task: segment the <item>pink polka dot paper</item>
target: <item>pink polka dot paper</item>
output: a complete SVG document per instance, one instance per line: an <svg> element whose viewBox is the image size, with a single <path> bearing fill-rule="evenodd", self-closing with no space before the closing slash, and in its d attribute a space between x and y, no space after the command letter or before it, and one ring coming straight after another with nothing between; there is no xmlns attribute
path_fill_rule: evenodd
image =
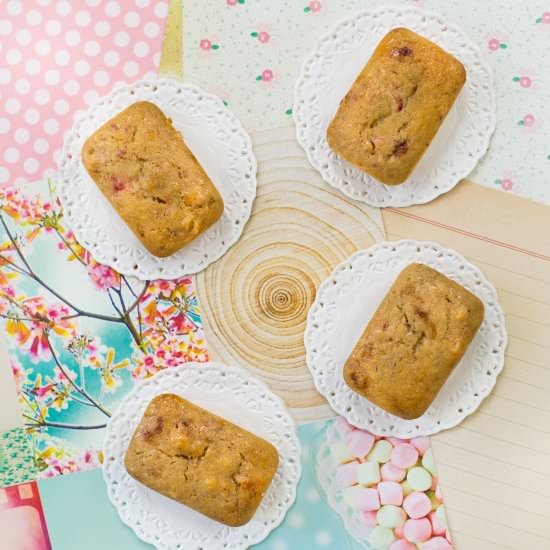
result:
<svg viewBox="0 0 550 550"><path fill-rule="evenodd" d="M55 166L61 151L64 132L71 128L74 116L79 114L98 98L121 84L141 78L156 78L159 65L164 23L168 12L168 2L153 0L82 0L76 3L65 0L37 0L31 4L21 0L0 0L0 139L5 146L0 150L0 186L55 176Z"/></svg>

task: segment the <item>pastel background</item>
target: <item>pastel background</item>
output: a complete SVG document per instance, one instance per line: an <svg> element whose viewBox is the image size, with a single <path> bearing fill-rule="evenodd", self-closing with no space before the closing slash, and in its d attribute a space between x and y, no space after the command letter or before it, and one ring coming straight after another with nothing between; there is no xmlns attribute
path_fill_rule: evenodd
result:
<svg viewBox="0 0 550 550"><path fill-rule="evenodd" d="M203 0L185 0L184 73L185 79L221 96L242 118L250 132L292 124L293 88L302 63L322 35L330 30L339 20L351 17L359 10L378 8L388 5L413 6L437 12L452 24L459 25L488 59L494 70L498 101L497 128L488 152L468 179L478 183L550 204L550 115L548 111L550 96L550 5L544 0L484 2L464 2L460 0L405 0L390 2L382 0L281 0L274 2L247 0L217 0L206 5Z"/></svg>

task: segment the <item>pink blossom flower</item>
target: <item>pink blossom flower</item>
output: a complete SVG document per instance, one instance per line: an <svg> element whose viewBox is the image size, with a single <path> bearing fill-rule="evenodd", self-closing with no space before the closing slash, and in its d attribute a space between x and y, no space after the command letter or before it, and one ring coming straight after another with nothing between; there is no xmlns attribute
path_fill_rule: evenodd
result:
<svg viewBox="0 0 550 550"><path fill-rule="evenodd" d="M320 11L322 7L320 2L317 0L313 0L309 3L309 7L312 12L318 12Z"/></svg>
<svg viewBox="0 0 550 550"><path fill-rule="evenodd" d="M261 43L265 43L269 42L270 38L270 36L268 32L263 31L258 34L258 39Z"/></svg>
<svg viewBox="0 0 550 550"><path fill-rule="evenodd" d="M532 80L527 76L522 76L519 81L521 87L522 86L524 88L529 88L532 84Z"/></svg>
<svg viewBox="0 0 550 550"><path fill-rule="evenodd" d="M550 12L544 12L541 19L543 24L549 24L550 26Z"/></svg>
<svg viewBox="0 0 550 550"><path fill-rule="evenodd" d="M205 51L206 51L210 50L212 46L212 42L210 40L206 39L202 39L199 44L201 49Z"/></svg>
<svg viewBox="0 0 550 550"><path fill-rule="evenodd" d="M227 4L230 6L233 6L237 4L237 0L227 0Z"/></svg>
<svg viewBox="0 0 550 550"><path fill-rule="evenodd" d="M261 78L263 81L268 82L272 80L274 76L273 71L270 69L264 69L266 70L262 71Z"/></svg>
<svg viewBox="0 0 550 550"><path fill-rule="evenodd" d="M527 127L532 127L535 122L535 117L531 114L526 114L523 119L523 125Z"/></svg>
<svg viewBox="0 0 550 550"><path fill-rule="evenodd" d="M494 39L490 39L488 43L488 46L491 51L495 51L499 49L500 45L500 41L498 39L492 38Z"/></svg>
<svg viewBox="0 0 550 550"><path fill-rule="evenodd" d="M507 191L512 189L513 185L513 181L511 179L507 178L506 178L501 181L501 187L505 190Z"/></svg>
<svg viewBox="0 0 550 550"><path fill-rule="evenodd" d="M100 290L105 290L119 285L120 278L119 274L109 267L101 264L96 264L89 267L88 272L89 275L96 288Z"/></svg>

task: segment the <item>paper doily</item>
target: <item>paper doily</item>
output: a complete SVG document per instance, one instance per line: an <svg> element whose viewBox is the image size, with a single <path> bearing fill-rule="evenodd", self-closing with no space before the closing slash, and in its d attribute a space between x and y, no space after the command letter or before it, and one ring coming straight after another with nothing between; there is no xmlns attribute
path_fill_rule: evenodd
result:
<svg viewBox="0 0 550 550"><path fill-rule="evenodd" d="M448 24L436 14L422 11L414 7L401 7L393 6L374 11L363 11L339 24L332 32L322 37L315 51L305 62L295 87L294 118L297 128L297 137L312 164L329 184L339 189L349 197L378 207L403 206L428 202L448 191L469 174L486 151L496 123L496 102L492 72L476 45L470 42L464 33L456 27ZM467 69L467 81L429 148L407 181L397 186L384 185L336 155L329 147L326 138L326 129L337 111L339 104L372 54L377 44L386 33L395 27L406 27L433 41L458 58Z"/></svg>
<svg viewBox="0 0 550 550"><path fill-rule="evenodd" d="M65 140L62 154L59 162L60 196L67 221L81 245L89 250L97 261L110 266L122 274L135 276L143 280L160 278L171 279L198 272L220 257L238 240L249 217L256 192L256 176L257 166L250 138L235 115L225 107L222 100L196 87L171 80L161 79L153 81L138 81L128 86L118 88L92 105L86 113L77 119ZM182 133L187 144L212 180L223 198L225 206L222 218L205 232L173 255L166 258L158 258L148 252L114 209L90 177L81 160L81 149L86 139L105 122L133 103L144 100L153 102L172 120L174 127Z"/></svg>
<svg viewBox="0 0 550 550"><path fill-rule="evenodd" d="M392 242L382 242L367 250L359 251L335 268L331 276L320 285L314 303L309 311L304 339L306 350L306 360L318 391L325 397L332 408L355 426L366 429L378 435L405 438L433 434L456 425L475 410L492 389L504 365L504 353L507 342L504 317L494 288L478 269L456 252L434 243L404 240ZM425 414L418 419L406 420L389 414L349 388L343 379L343 366L368 322L400 272L408 265L415 262L428 265L461 284L480 298L485 306L485 316L480 328L463 357Z"/></svg>
<svg viewBox="0 0 550 550"><path fill-rule="evenodd" d="M264 539L282 520L295 499L297 484L301 474L300 447L294 422L281 399L272 393L264 383L254 378L246 371L216 363L189 363L180 367L169 368L138 384L135 389L122 400L107 427L104 449L103 473L110 499L125 524L132 528L138 537L162 550L226 550L243 549ZM278 450L280 461L277 472L252 520L242 527L228 527L149 489L129 476L124 466L124 456L132 435L148 404L155 396L162 393L174 393L270 441Z"/></svg>

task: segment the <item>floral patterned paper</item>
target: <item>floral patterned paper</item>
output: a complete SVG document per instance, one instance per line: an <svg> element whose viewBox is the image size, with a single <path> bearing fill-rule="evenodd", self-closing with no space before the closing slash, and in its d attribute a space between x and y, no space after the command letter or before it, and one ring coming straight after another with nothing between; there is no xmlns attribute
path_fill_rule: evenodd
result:
<svg viewBox="0 0 550 550"><path fill-rule="evenodd" d="M310 0L214 0L206 10L202 0L185 0L184 6L186 19L184 36L185 76L187 80L221 96L242 119L250 132L292 124L293 88L302 63L322 35L328 32L341 20L350 17L360 10L382 8L388 4L382 0ZM449 22L460 26L488 59L494 70L497 90L497 128L488 152L470 176L474 182L550 204L550 118L548 114L550 75L547 69L550 58L550 4L542 0L531 0L525 3L508 0L470 3L457 0L442 2L435 0L399 0L392 3L399 6L414 6L437 12Z"/></svg>
<svg viewBox="0 0 550 550"><path fill-rule="evenodd" d="M137 380L149 377L160 370L189 361L205 361L207 357L197 298L190 278L184 277L174 281L141 281L120 275L110 268L97 263L90 254L77 243L72 232L65 227L61 208L52 181L0 191L0 316L5 325L9 355L27 431L31 435L35 463L40 478L97 467L102 461L101 447L104 427L118 401Z"/></svg>

